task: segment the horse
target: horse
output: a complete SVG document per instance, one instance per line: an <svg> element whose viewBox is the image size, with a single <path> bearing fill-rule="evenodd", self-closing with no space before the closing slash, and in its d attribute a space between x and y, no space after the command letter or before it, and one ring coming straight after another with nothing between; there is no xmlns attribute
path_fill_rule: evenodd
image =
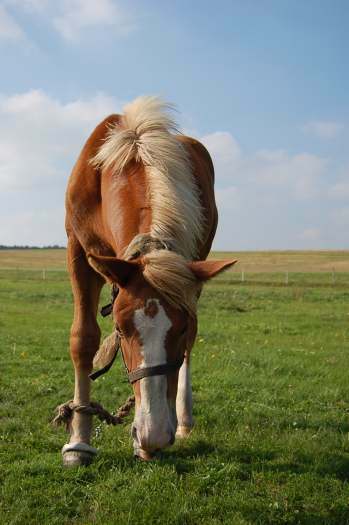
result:
<svg viewBox="0 0 349 525"><path fill-rule="evenodd" d="M172 116L172 107L157 97L138 97L125 107L122 115L113 114L104 119L94 130L83 147L69 179L66 194L67 261L74 301L74 314L70 334L70 352L75 372L74 400L70 405L70 440L62 449L64 465L88 465L98 451L91 445L92 418L96 405L90 401L91 380L90 376L100 343L101 332L97 322L97 313L101 289L106 282L111 284L115 293L111 309L120 342L122 355L135 396L135 415L131 430L135 457L151 460L157 452L173 443L176 437L188 436L193 427L190 354L197 333L197 304L203 283L234 264L235 260L206 260L214 238L218 219L214 193L214 168L209 154L201 143L180 133Z"/></svg>

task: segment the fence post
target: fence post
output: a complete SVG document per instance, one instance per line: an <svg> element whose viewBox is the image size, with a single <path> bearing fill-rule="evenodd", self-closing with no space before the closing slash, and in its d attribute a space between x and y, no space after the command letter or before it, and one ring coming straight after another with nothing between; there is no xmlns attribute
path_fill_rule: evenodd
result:
<svg viewBox="0 0 349 525"><path fill-rule="evenodd" d="M241 273L241 282L244 282L245 278L245 275L243 270Z"/></svg>
<svg viewBox="0 0 349 525"><path fill-rule="evenodd" d="M333 267L332 272L332 284L335 284L335 270Z"/></svg>
<svg viewBox="0 0 349 525"><path fill-rule="evenodd" d="M42 271L42 279L45 280L46 278L46 271L44 268Z"/></svg>

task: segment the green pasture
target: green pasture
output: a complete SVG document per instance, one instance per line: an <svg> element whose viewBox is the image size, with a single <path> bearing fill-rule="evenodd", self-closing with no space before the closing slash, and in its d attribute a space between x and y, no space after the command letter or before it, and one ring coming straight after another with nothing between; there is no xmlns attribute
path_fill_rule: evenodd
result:
<svg viewBox="0 0 349 525"><path fill-rule="evenodd" d="M229 272L207 286L201 298L199 332L192 359L196 427L188 440L177 443L154 462L144 463L133 460L129 424L111 428L103 425L96 431L93 444L101 451L95 463L88 468L64 469L61 464L60 450L67 438L64 430L51 428L50 423L55 406L71 398L73 390L73 371L68 352L68 336L72 313L72 298L66 272L52 270L43 275L39 264L35 276L32 269L18 270L14 264L11 270L0 270L0 330L1 352L0 401L0 524L77 524L81 525L100 524L233 524L349 524L349 273L336 273L334 280L331 270L321 273L290 272L288 285L284 281L286 272L258 274L241 282L241 271ZM119 359L110 372L94 384L93 398L111 410L123 402L130 392L122 365ZM101 320L104 332L111 331L110 320ZM103 301L109 293L105 288Z"/></svg>

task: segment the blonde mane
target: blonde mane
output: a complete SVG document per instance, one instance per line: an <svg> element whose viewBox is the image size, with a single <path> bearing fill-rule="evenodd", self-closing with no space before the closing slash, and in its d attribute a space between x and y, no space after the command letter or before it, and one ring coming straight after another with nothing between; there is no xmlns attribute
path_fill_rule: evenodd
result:
<svg viewBox="0 0 349 525"><path fill-rule="evenodd" d="M144 265L143 274L145 280L165 298L168 303L176 307L181 307L188 311L189 315L195 315L199 288L198 281L188 266L187 262L184 257L176 253L166 250L157 250L151 252L143 257L142 261Z"/></svg>
<svg viewBox="0 0 349 525"><path fill-rule="evenodd" d="M145 168L149 186L149 193L152 212L152 222L150 234L153 238L170 240L175 251L188 259L194 259L198 254L198 247L203 234L203 214L199 194L199 190L193 175L188 154L184 146L177 138L177 125L168 112L172 107L155 97L139 97L125 107L121 122L111 128L104 143L92 160L93 165L104 168L112 168L116 174L120 173L131 159L141 160Z"/></svg>

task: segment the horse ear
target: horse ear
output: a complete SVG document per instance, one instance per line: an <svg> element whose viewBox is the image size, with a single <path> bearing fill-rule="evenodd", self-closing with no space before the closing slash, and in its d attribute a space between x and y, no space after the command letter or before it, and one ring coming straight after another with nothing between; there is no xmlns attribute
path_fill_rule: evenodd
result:
<svg viewBox="0 0 349 525"><path fill-rule="evenodd" d="M137 271L139 267L138 263L127 261L113 257L95 255L93 254L88 254L87 258L89 263L93 268L110 282L118 285L124 288L132 275Z"/></svg>
<svg viewBox="0 0 349 525"><path fill-rule="evenodd" d="M237 260L216 260L196 261L190 262L188 266L200 282L201 281L206 281L214 277L231 266L237 262Z"/></svg>

